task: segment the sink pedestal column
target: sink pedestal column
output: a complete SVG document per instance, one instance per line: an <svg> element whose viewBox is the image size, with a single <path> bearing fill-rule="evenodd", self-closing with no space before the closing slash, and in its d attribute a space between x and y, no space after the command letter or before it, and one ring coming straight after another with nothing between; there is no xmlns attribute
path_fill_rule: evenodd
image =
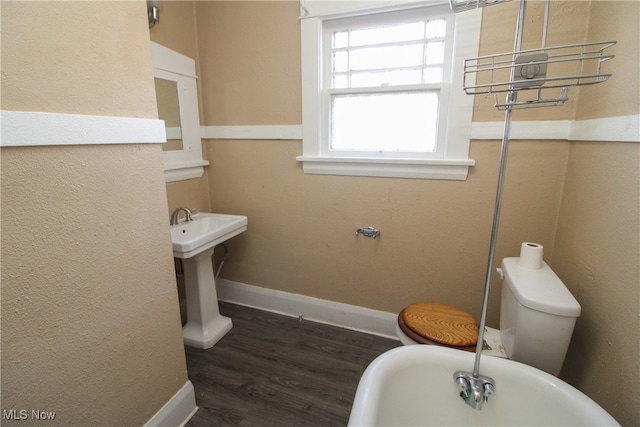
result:
<svg viewBox="0 0 640 427"><path fill-rule="evenodd" d="M187 313L187 322L183 329L184 344L201 349L209 349L224 336L232 327L232 320L219 314L217 294L212 262L213 248L202 252L191 258L183 259Z"/></svg>

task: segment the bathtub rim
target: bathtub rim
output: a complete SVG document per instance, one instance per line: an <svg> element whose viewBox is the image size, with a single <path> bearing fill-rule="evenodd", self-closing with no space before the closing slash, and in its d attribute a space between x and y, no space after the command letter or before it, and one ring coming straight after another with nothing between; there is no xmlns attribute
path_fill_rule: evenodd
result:
<svg viewBox="0 0 640 427"><path fill-rule="evenodd" d="M397 347L384 353L371 362L364 372L357 387L349 420L348 426L369 426L374 425L377 417L377 412L368 409L366 402L378 402L382 391L378 384L384 383L384 378L378 381L376 376L389 376L410 364L421 363L428 361L446 360L446 364L453 363L459 365L460 369L445 367L451 371L451 384L454 385L453 374L456 370L471 371L473 366L474 355L465 351L436 346L420 345ZM522 363L497 357L487 356L481 360L480 370L482 375L492 376L493 372L501 370L521 372L526 377L535 377L541 384L555 388L561 393L567 396L567 402L577 405L583 405L596 420L594 425L620 426L618 422L596 402L573 386L541 370ZM495 388L499 392L499 379Z"/></svg>

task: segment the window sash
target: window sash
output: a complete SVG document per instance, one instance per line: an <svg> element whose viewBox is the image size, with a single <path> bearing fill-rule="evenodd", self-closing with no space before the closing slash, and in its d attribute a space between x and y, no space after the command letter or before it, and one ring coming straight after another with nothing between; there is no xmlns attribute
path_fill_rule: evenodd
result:
<svg viewBox="0 0 640 427"><path fill-rule="evenodd" d="M441 82L444 76L440 71L444 66L446 44L447 17L443 15L436 15L397 13L393 17L389 17L387 22L371 23L369 19L362 23L362 19L351 19L326 24L325 48L329 54L327 59L330 76L325 85L326 88L380 86L385 85L432 83ZM412 81L397 83L382 80L374 84L354 84L353 76L368 77L391 75L403 75L412 77Z"/></svg>
<svg viewBox="0 0 640 427"><path fill-rule="evenodd" d="M445 157L445 144L447 120L447 114L439 114L447 109L450 84L449 80L453 45L453 19L447 7L431 7L393 12L373 16L360 16L323 22L322 41L322 63L323 75L321 92L322 102L322 114L321 123L324 137L320 144L320 155L331 157L405 158L441 159ZM358 87L333 88L333 80L336 74L332 69L332 55L337 49L333 49L333 34L337 32L387 25L416 20L416 16L427 21L442 19L446 20L445 50L443 63L435 65L442 68L442 81L435 83L425 83L409 85L371 86ZM436 119L436 137L435 150L410 151L406 150L340 150L331 148L332 136L331 109L333 97L337 95L378 94L393 92L428 91L434 91L438 92L438 111ZM421 64L420 70L433 68L431 64ZM429 41L443 41L441 37L432 37ZM390 45L395 43L381 43L378 45Z"/></svg>
<svg viewBox="0 0 640 427"><path fill-rule="evenodd" d="M415 90L411 91L396 91L359 93L355 94L332 94L331 122L329 139L330 143L329 151L347 152L361 156L375 156L397 157L401 152L403 156L421 157L426 153L435 151L436 145L439 98L439 91L427 90ZM346 107L345 111L339 110ZM335 114L337 110L341 114Z"/></svg>

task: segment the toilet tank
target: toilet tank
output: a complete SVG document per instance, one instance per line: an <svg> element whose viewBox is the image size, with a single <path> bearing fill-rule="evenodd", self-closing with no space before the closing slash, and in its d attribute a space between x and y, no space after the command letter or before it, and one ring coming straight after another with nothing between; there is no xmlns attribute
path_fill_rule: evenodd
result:
<svg viewBox="0 0 640 427"><path fill-rule="evenodd" d="M519 257L503 259L501 268L503 276L500 322L500 333L505 352L509 358L535 367L556 376L559 374L573 333L575 322L581 311L580 305L562 282L546 263L539 269L527 269L519 266Z"/></svg>

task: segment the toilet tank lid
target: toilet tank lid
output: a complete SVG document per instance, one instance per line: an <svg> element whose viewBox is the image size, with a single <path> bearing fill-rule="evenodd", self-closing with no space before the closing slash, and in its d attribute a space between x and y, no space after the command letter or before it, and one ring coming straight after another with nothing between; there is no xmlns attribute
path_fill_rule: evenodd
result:
<svg viewBox="0 0 640 427"><path fill-rule="evenodd" d="M519 266L519 257L503 258L502 269L506 282L520 303L529 308L549 314L568 317L579 317L581 310L581 306L559 278L547 264L543 262L543 267L537 270L526 269Z"/></svg>

